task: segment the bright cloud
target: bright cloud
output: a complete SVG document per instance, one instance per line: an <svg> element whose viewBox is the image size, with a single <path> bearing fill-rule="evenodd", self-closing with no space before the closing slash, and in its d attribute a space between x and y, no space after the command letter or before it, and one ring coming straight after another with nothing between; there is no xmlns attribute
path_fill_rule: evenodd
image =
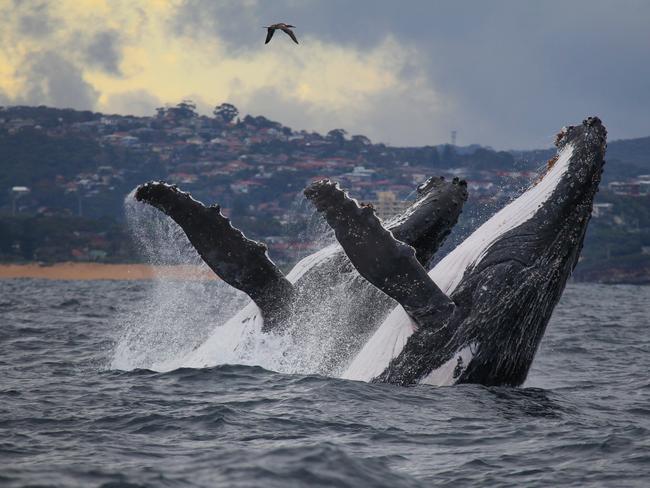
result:
<svg viewBox="0 0 650 488"><path fill-rule="evenodd" d="M259 43L256 49L233 51L217 32L195 36L173 31L174 15L179 4L156 1L129 2L89 0L37 4L21 3L2 24L2 47L0 61L0 90L17 103L45 104L123 113L152 113L155 104L191 98L206 112L223 101L233 102L245 113L259 113L296 127L323 131L338 127L386 140L390 134L390 125L374 120L384 99L393 105L403 95L406 112L409 104L434 116L439 103L435 92L418 66L424 61L415 47L401 45L390 34L370 50L329 43L299 32L301 45L296 46L279 34L268 47L262 43L264 31L254 24ZM24 32L24 25L30 26L29 32Z"/></svg>
<svg viewBox="0 0 650 488"><path fill-rule="evenodd" d="M650 65L644 61L650 54L650 31L647 27L650 5L646 0L585 0L534 2L515 0L412 0L406 3L387 0L153 0L0 0L8 4L0 17L0 104L45 104L120 113L148 114L161 104L193 99L205 114L222 101L236 104L242 113L261 114L298 129L325 131L336 127L367 135L373 140L405 145L437 144L448 140L450 131L458 128L461 144L477 142L507 148L549 146L558 127L597 114L607 123L612 138L641 136L650 133L646 107L650 104ZM263 25L284 20L298 25L299 47L279 32L269 45L264 45Z"/></svg>

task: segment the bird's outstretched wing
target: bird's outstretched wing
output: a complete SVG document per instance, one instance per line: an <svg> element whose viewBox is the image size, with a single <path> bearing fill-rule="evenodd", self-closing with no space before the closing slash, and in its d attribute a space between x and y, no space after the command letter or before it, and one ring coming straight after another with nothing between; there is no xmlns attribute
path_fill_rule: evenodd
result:
<svg viewBox="0 0 650 488"><path fill-rule="evenodd" d="M272 38L275 31L275 30L276 29L268 27L270 28L267 28L267 36L265 42L265 44L268 44L271 39Z"/></svg>
<svg viewBox="0 0 650 488"><path fill-rule="evenodd" d="M293 31L289 28L283 28L282 30L288 35L289 35L292 40L297 44L299 44L297 39Z"/></svg>

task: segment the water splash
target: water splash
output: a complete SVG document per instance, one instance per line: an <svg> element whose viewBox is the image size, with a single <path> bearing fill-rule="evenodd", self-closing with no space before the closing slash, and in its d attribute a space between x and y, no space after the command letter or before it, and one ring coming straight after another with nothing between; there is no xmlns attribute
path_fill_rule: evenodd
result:
<svg viewBox="0 0 650 488"><path fill-rule="evenodd" d="M162 371L185 367L204 367L226 364L258 365L276 371L287 373L318 373L337 376L361 345L369 331L359 331L352 317L358 312L359 298L372 304L375 289L371 287L359 287L359 275L353 267L342 273L331 272L302 274L316 263L335 258L341 252L332 231L322 218L308 206L303 196L297 197L289 212L290 224L297 236L292 251L297 258L307 253L305 243L315 243L321 250L301 260L287 276L294 283L300 276L305 292L285 325L283 334L261 334L262 319L258 309L244 294L219 281L178 281L159 276L153 282L149 298L139 309L123 319L123 331L117 342L112 367L116 369L145 368ZM125 199L125 211L131 233L143 257L153 265L192 264L199 270L207 268L178 225L157 210L135 201L132 194Z"/></svg>
<svg viewBox="0 0 650 488"><path fill-rule="evenodd" d="M303 258L314 252L314 249L323 249L329 246L338 244L333 229L329 226L324 218L320 213L315 211L313 205L306 198L301 191L294 199L286 215L287 217L287 235L295 236L290 245L290 253L293 262L297 262Z"/></svg>
<svg viewBox="0 0 650 488"><path fill-rule="evenodd" d="M157 369L157 365L185 355L202 343L216 327L222 324L246 303L247 296L219 281L206 281L197 279L208 269L189 242L182 230L175 222L156 210L135 200L132 192L125 199L125 213L130 233L143 259L154 266L189 264L196 270L196 280L175 280L158 275L151 283L150 295L140 308L121 318L122 326L117 342L111 368L127 370L137 368Z"/></svg>

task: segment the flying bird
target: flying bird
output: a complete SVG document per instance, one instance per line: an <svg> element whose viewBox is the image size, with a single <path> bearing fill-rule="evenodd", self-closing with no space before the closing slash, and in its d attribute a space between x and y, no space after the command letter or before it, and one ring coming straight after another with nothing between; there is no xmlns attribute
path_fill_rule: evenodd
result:
<svg viewBox="0 0 650 488"><path fill-rule="evenodd" d="M267 45L273 36L276 29L279 29L283 31L297 44L299 44L297 39L294 33L290 28L295 28L295 26L283 23L277 23L263 28L267 28L267 35L265 43Z"/></svg>

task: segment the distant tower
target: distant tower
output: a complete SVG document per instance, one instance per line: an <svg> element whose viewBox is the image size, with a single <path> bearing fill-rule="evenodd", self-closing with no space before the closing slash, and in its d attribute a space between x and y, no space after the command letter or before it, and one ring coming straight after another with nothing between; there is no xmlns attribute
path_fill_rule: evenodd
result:
<svg viewBox="0 0 650 488"><path fill-rule="evenodd" d="M452 130L451 133L451 144L452 146L456 146L457 134L457 130Z"/></svg>

